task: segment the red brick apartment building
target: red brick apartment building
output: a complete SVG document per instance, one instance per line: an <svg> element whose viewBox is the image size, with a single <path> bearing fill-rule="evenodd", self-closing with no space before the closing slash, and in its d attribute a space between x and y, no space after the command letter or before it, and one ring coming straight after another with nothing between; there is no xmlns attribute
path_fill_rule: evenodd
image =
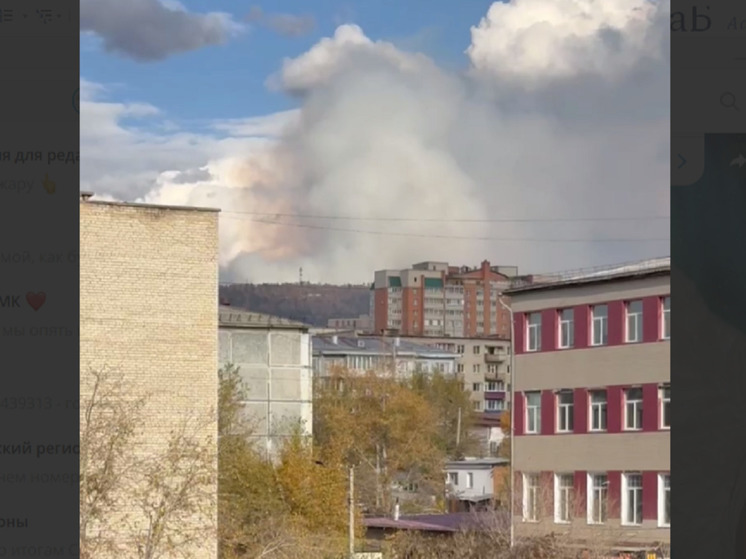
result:
<svg viewBox="0 0 746 559"><path fill-rule="evenodd" d="M515 321L514 428L513 458L516 483L515 528L516 538L541 532L565 533L572 539L641 548L670 543L670 259L666 258L586 273L561 275L554 282L520 286L509 289Z"/></svg>
<svg viewBox="0 0 746 559"><path fill-rule="evenodd" d="M450 266L443 262L422 262L404 270L381 270L375 272L371 305L375 332L394 332L403 336L427 336L474 337L497 336L507 338L510 333L509 314L499 302L504 290L510 286L511 278L517 277L517 268L512 266L492 266L485 260L480 266L475 268Z"/></svg>

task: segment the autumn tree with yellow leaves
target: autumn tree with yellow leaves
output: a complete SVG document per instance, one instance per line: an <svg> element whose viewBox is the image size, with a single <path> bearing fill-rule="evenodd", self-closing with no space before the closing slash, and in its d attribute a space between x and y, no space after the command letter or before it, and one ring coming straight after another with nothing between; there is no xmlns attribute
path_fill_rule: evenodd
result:
<svg viewBox="0 0 746 559"><path fill-rule="evenodd" d="M273 462L252 446L250 437L253 426L243 413L244 387L236 369L229 367L220 372L219 469L219 518L220 558L225 559L288 559L300 557L307 559L325 559L343 557L347 544L347 479L343 463L328 461L321 463L320 452L299 428L286 441Z"/></svg>

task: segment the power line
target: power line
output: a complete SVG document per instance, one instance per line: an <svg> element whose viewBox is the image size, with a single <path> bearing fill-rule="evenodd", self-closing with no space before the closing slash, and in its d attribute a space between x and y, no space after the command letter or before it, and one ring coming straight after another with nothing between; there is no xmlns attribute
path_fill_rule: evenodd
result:
<svg viewBox="0 0 746 559"><path fill-rule="evenodd" d="M435 239L504 242L529 242L552 243L617 243L640 242L670 242L670 238L602 238L568 239L546 238L512 238L490 237L464 236L423 233L416 233L381 231L334 227L320 225L256 219L250 218L250 222L276 226L285 226L310 229L382 236L407 237ZM226 215L222 217L230 219L244 219L238 216Z"/></svg>
<svg viewBox="0 0 746 559"><path fill-rule="evenodd" d="M669 220L670 216L657 215L621 217L586 217L564 218L490 218L486 219L466 218L422 218L370 216L335 215L288 213L254 212L222 211L221 214L229 214L239 216L250 216L264 218L288 218L354 221L408 222L413 223L427 222L440 223L525 223L558 222L627 222L646 221Z"/></svg>

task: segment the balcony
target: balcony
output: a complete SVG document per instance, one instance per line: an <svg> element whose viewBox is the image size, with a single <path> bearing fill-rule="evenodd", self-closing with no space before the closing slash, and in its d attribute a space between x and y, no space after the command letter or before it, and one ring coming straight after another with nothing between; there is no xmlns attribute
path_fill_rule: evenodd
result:
<svg viewBox="0 0 746 559"><path fill-rule="evenodd" d="M502 363L509 357L506 351L499 350L497 351L484 353L484 357L485 363L490 364Z"/></svg>

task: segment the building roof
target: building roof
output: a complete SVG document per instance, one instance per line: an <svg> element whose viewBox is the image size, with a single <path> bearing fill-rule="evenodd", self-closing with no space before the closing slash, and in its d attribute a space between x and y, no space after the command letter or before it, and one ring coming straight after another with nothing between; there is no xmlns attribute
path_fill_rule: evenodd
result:
<svg viewBox="0 0 746 559"><path fill-rule="evenodd" d="M313 339L313 352L330 355L391 356L395 349L397 356L413 356L429 358L456 359L459 355L455 353L445 351L429 345L413 343L399 338L398 346L393 338L382 338L329 335L315 335Z"/></svg>
<svg viewBox="0 0 746 559"><path fill-rule="evenodd" d="M577 285L634 279L670 274L670 257L663 257L630 263L568 271L554 274L543 274L540 281L533 283L528 279L514 281L514 286L504 292L507 294L514 295L519 293L562 288Z"/></svg>
<svg viewBox="0 0 746 559"><path fill-rule="evenodd" d="M303 323L279 317L223 305L219 305L219 327L228 328L267 329L284 329L308 331L311 327Z"/></svg>
<svg viewBox="0 0 746 559"><path fill-rule="evenodd" d="M145 203L116 201L114 200L99 200L91 199L96 195L92 192L80 191L80 202L91 205L100 205L160 210L183 211L218 213L222 211L217 208L213 208L193 206L162 205Z"/></svg>
<svg viewBox="0 0 746 559"><path fill-rule="evenodd" d="M488 467L506 465L510 464L510 460L505 458L491 457L487 457L485 458L467 458L462 460L452 461L447 461L445 465L446 469L464 468L485 466Z"/></svg>
<svg viewBox="0 0 746 559"><path fill-rule="evenodd" d="M508 522L508 515L503 513L477 513L468 512L460 513L401 516L398 521L388 517L364 518L363 523L366 528L377 528L397 530L412 530L432 532L454 533L461 530L487 528L497 520L503 523Z"/></svg>

